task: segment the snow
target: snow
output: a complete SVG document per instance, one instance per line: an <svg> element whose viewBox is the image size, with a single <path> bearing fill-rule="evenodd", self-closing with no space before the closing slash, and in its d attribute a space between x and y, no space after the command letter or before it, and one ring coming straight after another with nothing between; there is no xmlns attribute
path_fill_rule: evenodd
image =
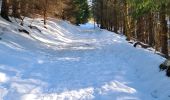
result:
<svg viewBox="0 0 170 100"><path fill-rule="evenodd" d="M98 28L94 29L93 25L89 23L79 26L75 26L66 21L57 20L50 18L47 23L47 30L43 25L42 19L35 19L32 25L37 27L39 29L30 29L28 26L33 19L27 18L26 17L24 26L20 26L14 19L12 19L14 23L10 23L0 18L0 36L2 39L0 42L0 100L169 100L170 98L170 84L169 86L170 79L165 76L165 72L159 72L159 66L165 59L157 55L150 51L140 48L135 48L125 40L125 37L105 30L102 30ZM18 28L29 30L30 36L24 33L18 32Z"/></svg>
<svg viewBox="0 0 170 100"><path fill-rule="evenodd" d="M2 73L0 73L0 83L6 82L8 80L8 76L7 78L6 74Z"/></svg>

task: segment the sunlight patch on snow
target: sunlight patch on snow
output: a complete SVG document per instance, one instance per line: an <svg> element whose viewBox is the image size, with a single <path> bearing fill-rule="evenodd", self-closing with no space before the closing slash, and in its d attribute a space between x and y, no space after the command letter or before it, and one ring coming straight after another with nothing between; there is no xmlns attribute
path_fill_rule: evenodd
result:
<svg viewBox="0 0 170 100"><path fill-rule="evenodd" d="M0 25L4 25L2 26L7 25L11 25L8 23L4 22L4 19L1 20L1 17L0 20ZM2 22L2 20L3 20L3 21Z"/></svg>
<svg viewBox="0 0 170 100"><path fill-rule="evenodd" d="M19 83L12 83L11 87L14 89L16 89L18 93L29 93L31 91L35 90L37 87L35 85L31 85L26 83L25 84L21 83L23 84Z"/></svg>
<svg viewBox="0 0 170 100"><path fill-rule="evenodd" d="M4 42L6 41L0 41L0 44L4 45L12 49L14 49L20 51L24 51L24 49L20 46L17 44L13 42L8 41Z"/></svg>
<svg viewBox="0 0 170 100"><path fill-rule="evenodd" d="M43 64L45 62L43 60L39 59L37 60L38 64Z"/></svg>
<svg viewBox="0 0 170 100"><path fill-rule="evenodd" d="M113 42L122 43L122 41L115 39L114 38Z"/></svg>
<svg viewBox="0 0 170 100"><path fill-rule="evenodd" d="M58 58L58 60L65 61L79 61L80 59L80 57L75 57L77 58L73 57L65 57L61 58Z"/></svg>
<svg viewBox="0 0 170 100"><path fill-rule="evenodd" d="M43 99L38 99L37 96L38 95L32 94L27 94L23 96L22 95L21 100L42 100Z"/></svg>
<svg viewBox="0 0 170 100"><path fill-rule="evenodd" d="M62 93L57 94L59 93L46 94L27 94L21 97L23 98L20 100L92 100L94 98L93 93L94 93L94 89L92 88L86 88L84 89L76 90L66 91Z"/></svg>
<svg viewBox="0 0 170 100"><path fill-rule="evenodd" d="M128 94L135 94L137 91L134 89L122 83L117 81L113 81L113 82L108 83L104 85L99 88L95 88L91 87L82 89L74 90L65 90L64 92L58 93L45 93L38 88L39 89L35 88L34 91L36 92L33 92L33 89L30 93L29 91L25 92L24 91L26 90L19 92L24 93L24 95L23 94L21 100L92 100L96 98L96 94L97 95L103 96L111 93L116 93L123 92L121 93L126 93L130 96L124 95L120 96L115 100L140 100L136 97L133 97ZM21 89L22 89L28 86L23 86L25 87L21 87ZM38 91L35 91L36 90Z"/></svg>
<svg viewBox="0 0 170 100"><path fill-rule="evenodd" d="M17 77L13 77L15 78L11 78L10 82L11 80L11 87L10 85L11 89L12 89L16 91L17 93L22 94L35 93L33 94L37 93L40 93L41 92L41 88L42 86L46 86L47 84L44 82L40 80L32 79L21 79Z"/></svg>
<svg viewBox="0 0 170 100"><path fill-rule="evenodd" d="M9 79L5 73L1 73L0 71L0 83L3 83L9 80Z"/></svg>
<svg viewBox="0 0 170 100"><path fill-rule="evenodd" d="M4 88L1 88L0 86L0 100L3 100L4 96L8 93L8 90Z"/></svg>
<svg viewBox="0 0 170 100"><path fill-rule="evenodd" d="M118 97L117 100L141 100L139 98L127 96L120 96L122 97Z"/></svg>
<svg viewBox="0 0 170 100"><path fill-rule="evenodd" d="M128 86L122 83L117 81L113 81L113 82L108 83L101 87L101 89L100 94L104 94L108 92L122 92L126 93L133 94L137 92L135 89Z"/></svg>
<svg viewBox="0 0 170 100"><path fill-rule="evenodd" d="M80 46L78 47L72 47L73 50L92 50L96 48L94 47L88 47Z"/></svg>

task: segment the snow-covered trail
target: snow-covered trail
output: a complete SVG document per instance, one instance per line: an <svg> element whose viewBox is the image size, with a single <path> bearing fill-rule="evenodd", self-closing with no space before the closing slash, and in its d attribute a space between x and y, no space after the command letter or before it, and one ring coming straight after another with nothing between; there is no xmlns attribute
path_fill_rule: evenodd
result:
<svg viewBox="0 0 170 100"><path fill-rule="evenodd" d="M12 30L2 27L9 24L7 22L1 21L1 33L4 33L0 42L0 100L71 100L170 100L170 88L169 84L170 80L164 76L164 73L159 73L158 66L164 59L159 56L140 48L135 48L126 42L123 36L120 36L105 30L95 29L89 24L78 27L69 24L63 21L56 21L52 19L48 22L48 29L44 29L40 20L37 20L33 23L42 31L31 30L26 27L31 33L31 37L23 33L24 34L16 32L17 25L9 25ZM25 22L29 24L29 19Z"/></svg>

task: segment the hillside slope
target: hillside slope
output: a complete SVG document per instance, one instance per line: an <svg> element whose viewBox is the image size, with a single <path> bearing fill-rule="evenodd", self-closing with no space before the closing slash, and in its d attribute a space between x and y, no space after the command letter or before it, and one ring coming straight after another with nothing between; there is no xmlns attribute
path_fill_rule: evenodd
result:
<svg viewBox="0 0 170 100"><path fill-rule="evenodd" d="M26 18L24 26L20 26L16 23L9 23L0 18L0 56L0 100L169 100L170 98L170 84L169 86L170 78L165 77L165 73L159 72L158 65L164 61L163 58L149 51L139 48L135 48L126 41L124 37L105 30L95 29L94 31L92 24L81 25L80 27L72 25L65 21L50 19L48 21L47 29L43 27L42 19L36 19L33 23L34 28L32 30L28 27L33 19ZM19 32L18 29L26 29L30 34Z"/></svg>

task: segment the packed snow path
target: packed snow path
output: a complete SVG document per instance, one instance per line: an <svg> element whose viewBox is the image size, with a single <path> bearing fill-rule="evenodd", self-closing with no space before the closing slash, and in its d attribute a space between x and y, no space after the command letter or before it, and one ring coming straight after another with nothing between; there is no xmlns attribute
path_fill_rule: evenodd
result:
<svg viewBox="0 0 170 100"><path fill-rule="evenodd" d="M1 19L0 24L0 31L2 40L0 40L0 100L170 100L170 86L169 84L170 80L164 74L159 72L158 66L164 59L153 53L143 49L134 47L126 41L124 37L105 30L96 29L94 30L92 24L81 25L81 27L74 26L64 21L57 21L53 19L49 20L48 23L47 29L43 28L41 19L38 19L32 24L38 28L30 29L26 26L31 22L31 18L26 20L26 25L22 27L16 24L11 25ZM16 31L19 28L24 28L30 31L30 35Z"/></svg>

